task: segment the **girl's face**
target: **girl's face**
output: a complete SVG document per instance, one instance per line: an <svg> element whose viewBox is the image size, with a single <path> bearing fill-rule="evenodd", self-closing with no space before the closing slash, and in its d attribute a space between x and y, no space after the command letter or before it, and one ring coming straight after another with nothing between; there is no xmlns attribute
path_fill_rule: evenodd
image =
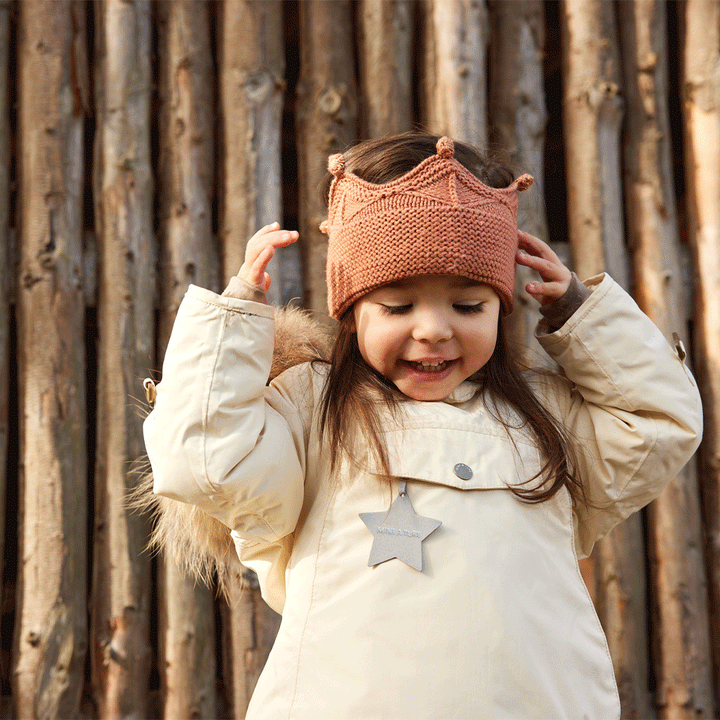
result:
<svg viewBox="0 0 720 720"><path fill-rule="evenodd" d="M389 380L408 398L423 401L442 400L453 392L462 382L482 368L492 356L496 344L500 299L492 288L463 277L450 275L426 275L406 278L373 290L354 304L354 326L361 355L370 366Z"/></svg>

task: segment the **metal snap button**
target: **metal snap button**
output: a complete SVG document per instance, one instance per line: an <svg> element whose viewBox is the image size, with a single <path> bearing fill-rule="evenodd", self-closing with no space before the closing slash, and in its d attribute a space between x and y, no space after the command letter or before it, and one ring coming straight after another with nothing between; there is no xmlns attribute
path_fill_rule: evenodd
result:
<svg viewBox="0 0 720 720"><path fill-rule="evenodd" d="M681 361L683 361L686 359L687 355L684 344L677 333L673 333L673 339L675 343L675 349L676 353Z"/></svg>
<svg viewBox="0 0 720 720"><path fill-rule="evenodd" d="M463 480L469 480L473 477L473 472L471 468L467 465L463 463L459 463L454 466L454 472L456 476Z"/></svg>
<svg viewBox="0 0 720 720"><path fill-rule="evenodd" d="M151 378L145 378L143 381L143 385L145 392L147 402L152 405L155 401L156 397L156 386L154 382Z"/></svg>

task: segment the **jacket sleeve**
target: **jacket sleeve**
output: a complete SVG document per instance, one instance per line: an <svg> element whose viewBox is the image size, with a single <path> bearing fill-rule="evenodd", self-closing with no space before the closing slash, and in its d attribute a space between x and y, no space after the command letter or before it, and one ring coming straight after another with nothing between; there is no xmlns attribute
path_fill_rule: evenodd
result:
<svg viewBox="0 0 720 720"><path fill-rule="evenodd" d="M260 543L273 543L294 531L303 501L305 461L304 415L290 396L266 385L273 351L274 308L259 303L222 296L192 285L180 305L167 350L154 408L144 423L145 443L154 474L154 493L198 506L231 528L238 538Z"/></svg>
<svg viewBox="0 0 720 720"><path fill-rule="evenodd" d="M674 478L696 450L702 436L702 407L695 380L679 355L668 343L660 331L641 311L629 295L607 275L600 275L585 282L593 293L558 331L537 338L545 350L564 370L572 389L558 395L560 402L557 412L578 450L579 470L589 503L579 502L575 509L577 551L581 557L589 555L596 540L608 533L618 523L656 498L668 482Z"/></svg>

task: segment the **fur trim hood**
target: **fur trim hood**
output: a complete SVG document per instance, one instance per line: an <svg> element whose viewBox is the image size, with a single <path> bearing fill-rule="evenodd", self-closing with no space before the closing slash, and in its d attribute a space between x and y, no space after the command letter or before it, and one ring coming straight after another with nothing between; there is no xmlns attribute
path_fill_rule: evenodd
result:
<svg viewBox="0 0 720 720"><path fill-rule="evenodd" d="M238 559L229 528L195 506L153 494L153 478L147 457L143 457L140 479L129 500L129 507L152 514L154 522L148 547L154 552L164 551L171 555L184 572L211 585L216 577L220 591L226 592L229 579L234 575L241 575L244 571ZM275 309L275 341L272 364L268 382L295 365L314 360L328 361L333 340L331 331L307 311L290 306ZM144 384L150 409L154 402L154 383L146 380Z"/></svg>

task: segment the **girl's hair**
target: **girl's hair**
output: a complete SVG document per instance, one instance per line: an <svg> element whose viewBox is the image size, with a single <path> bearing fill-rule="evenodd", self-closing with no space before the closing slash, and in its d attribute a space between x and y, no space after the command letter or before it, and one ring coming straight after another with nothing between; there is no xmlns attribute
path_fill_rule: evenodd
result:
<svg viewBox="0 0 720 720"><path fill-rule="evenodd" d="M378 464L387 477L391 476L387 453L382 437L378 395L394 416L404 397L393 384L368 365L361 356L352 322L352 306L340 320L337 338L333 347L327 379L320 405L320 434L328 438L331 468L335 468L343 456L357 461L352 428L356 422ZM526 502L541 502L552 497L563 487L567 487L574 502L584 498L583 487L575 471L574 450L570 439L562 426L541 403L524 377L525 368L508 349L504 318L500 313L496 348L491 358L472 380L482 383L488 409L508 429L519 429L502 416L499 407L504 403L514 410L535 440L545 462L540 472L522 484L510 487L513 493ZM362 143L345 152L346 170L371 183L380 184L389 182L407 173L425 159L435 154L438 135L408 133ZM489 187L504 188L513 182L515 175L510 166L497 157L485 157L476 148L456 141L454 158ZM325 187L326 195L333 177L329 173Z"/></svg>

